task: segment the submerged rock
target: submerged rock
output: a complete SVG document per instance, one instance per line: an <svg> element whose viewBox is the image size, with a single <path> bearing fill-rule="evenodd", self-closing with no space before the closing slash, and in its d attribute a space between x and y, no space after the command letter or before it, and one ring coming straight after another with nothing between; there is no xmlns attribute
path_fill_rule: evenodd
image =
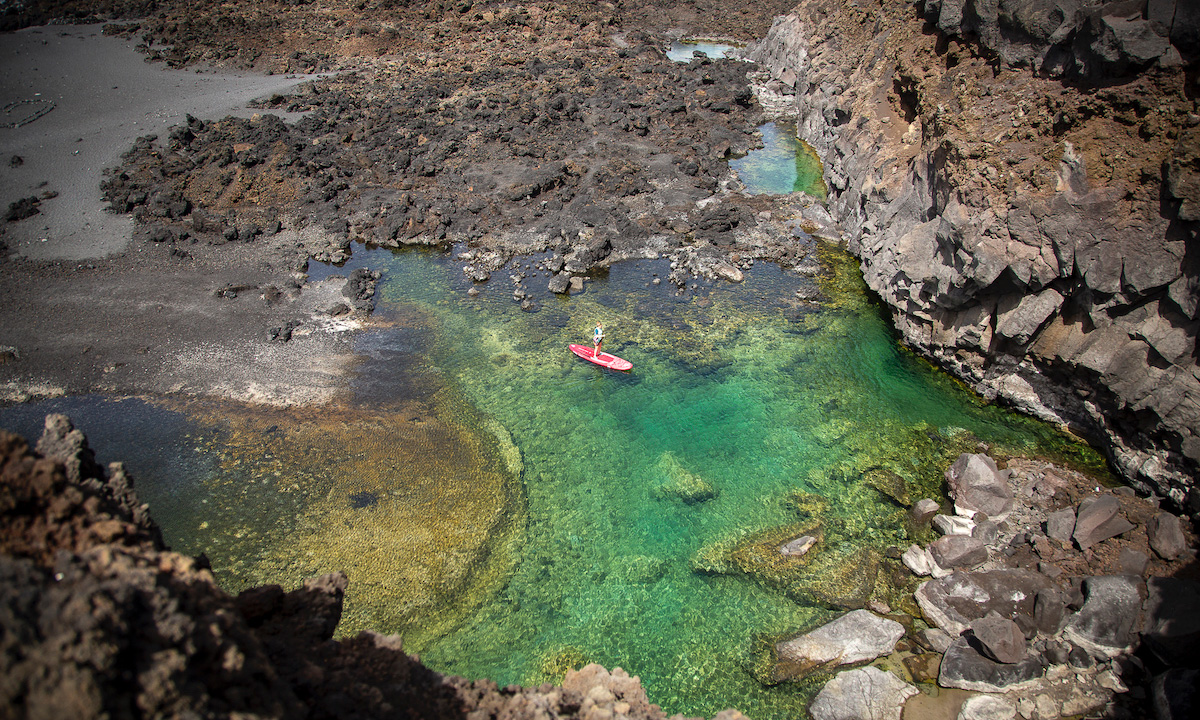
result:
<svg viewBox="0 0 1200 720"><path fill-rule="evenodd" d="M895 621L880 617L867 610L854 610L810 632L776 644L775 649L778 662L775 675L778 680L802 677L819 668L827 668L866 662L890 653L904 633L904 627Z"/></svg>
<svg viewBox="0 0 1200 720"><path fill-rule="evenodd" d="M918 693L916 688L893 675L873 667L869 666L840 673L823 687L809 707L813 720L860 720L867 717L873 720L900 720L904 702L910 697Z"/></svg>
<svg viewBox="0 0 1200 720"><path fill-rule="evenodd" d="M654 472L662 479L656 490L656 496L660 498L671 498L679 500L689 505L705 502L715 498L720 494L717 487L699 475L684 468L673 454L668 451L661 455Z"/></svg>

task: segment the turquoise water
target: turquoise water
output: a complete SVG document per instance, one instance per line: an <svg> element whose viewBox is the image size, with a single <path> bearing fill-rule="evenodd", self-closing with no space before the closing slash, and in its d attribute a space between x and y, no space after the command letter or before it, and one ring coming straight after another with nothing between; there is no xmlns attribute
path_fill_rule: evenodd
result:
<svg viewBox="0 0 1200 720"><path fill-rule="evenodd" d="M702 283L694 293L648 282L670 270L662 260L617 264L572 298L543 291L548 278L529 270L538 312L521 312L501 271L472 299L459 265L431 252L359 251L351 262L385 271L374 328L359 336L350 402L321 411L284 411L81 398L0 410L0 423L33 422L47 409L66 409L93 436L112 458L154 443L167 448L161 460L135 464L139 488L177 550L208 553L228 590L271 580L293 586L304 576L345 568L352 576L343 633L366 627L405 634L406 648L438 671L528 685L561 680L564 670L594 661L640 676L652 700L671 714L709 715L734 706L755 720L800 716L812 689L807 684L764 685L766 649L777 639L835 616L830 598L857 594L898 605L906 588L889 586L885 548L910 542L903 520L907 502L940 493L942 471L958 453L987 441L996 453L1044 454L1092 464L1099 458L1036 422L989 407L898 345L878 309L866 295L854 260L827 248L820 305L799 302L794 292L814 282L760 262L740 285ZM609 372L572 356L566 344L586 340L596 320L607 326L606 350L633 362L631 373ZM819 533L820 541L803 561L783 562L774 548L802 531ZM879 476L899 480L901 499L877 490ZM444 557L433 565L396 565L428 552ZM863 592L852 588L878 567L878 579ZM477 522L481 527L441 545L439 540ZM405 600L414 593L427 593L425 605ZM135 437L122 439L121 421Z"/></svg>
<svg viewBox="0 0 1200 720"><path fill-rule="evenodd" d="M820 160L813 149L797 137L794 124L782 122L771 122L758 127L762 134L764 147L753 150L743 157L730 160L730 166L738 172L740 178L750 193L780 195L795 192L803 192L823 200L828 192L823 179L823 168Z"/></svg>
<svg viewBox="0 0 1200 720"><path fill-rule="evenodd" d="M673 41L667 52L667 56L671 61L687 63L694 59L693 51L699 51L704 53L711 59L721 59L727 57L730 52L736 50L738 46L707 41Z"/></svg>

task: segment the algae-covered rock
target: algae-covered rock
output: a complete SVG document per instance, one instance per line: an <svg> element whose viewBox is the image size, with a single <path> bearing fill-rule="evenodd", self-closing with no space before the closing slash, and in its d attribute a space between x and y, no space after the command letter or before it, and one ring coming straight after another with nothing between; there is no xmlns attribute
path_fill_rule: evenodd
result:
<svg viewBox="0 0 1200 720"><path fill-rule="evenodd" d="M719 489L710 482L683 467L673 453L667 451L662 454L655 468L655 473L660 480L655 493L659 499L677 499L689 505L705 502L719 496Z"/></svg>
<svg viewBox="0 0 1200 720"><path fill-rule="evenodd" d="M906 479L894 472L885 468L877 467L867 471L863 476L865 483L902 506L908 507L911 502Z"/></svg>
<svg viewBox="0 0 1200 720"><path fill-rule="evenodd" d="M824 496L802 491L796 491L789 494L785 500L785 504L795 510L801 518L819 518L824 515L828 507L828 500Z"/></svg>

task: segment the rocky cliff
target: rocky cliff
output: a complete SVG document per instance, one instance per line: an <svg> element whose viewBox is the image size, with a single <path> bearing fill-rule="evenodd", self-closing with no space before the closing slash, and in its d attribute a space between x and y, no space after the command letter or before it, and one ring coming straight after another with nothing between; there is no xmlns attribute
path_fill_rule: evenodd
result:
<svg viewBox="0 0 1200 720"><path fill-rule="evenodd" d="M1200 460L1200 375L1196 347L1200 277L1200 117L1195 100L1200 11L1182 0L1000 2L952 0L867 3L806 0L775 24L751 55L769 69L775 91L794 94L800 134L824 159L831 209L841 222L849 248L859 256L868 283L888 305L904 340L992 398L997 398L1104 445L1117 469L1136 486L1168 496L1176 504L1200 510L1196 478Z"/></svg>

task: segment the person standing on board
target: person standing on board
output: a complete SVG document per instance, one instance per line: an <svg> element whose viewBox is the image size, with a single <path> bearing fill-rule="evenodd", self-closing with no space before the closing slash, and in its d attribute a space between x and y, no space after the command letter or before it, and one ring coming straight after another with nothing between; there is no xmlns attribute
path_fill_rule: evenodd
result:
<svg viewBox="0 0 1200 720"><path fill-rule="evenodd" d="M601 352L601 347L604 336L603 326L603 322L598 322L593 332L593 338L594 350L593 357L599 358Z"/></svg>

